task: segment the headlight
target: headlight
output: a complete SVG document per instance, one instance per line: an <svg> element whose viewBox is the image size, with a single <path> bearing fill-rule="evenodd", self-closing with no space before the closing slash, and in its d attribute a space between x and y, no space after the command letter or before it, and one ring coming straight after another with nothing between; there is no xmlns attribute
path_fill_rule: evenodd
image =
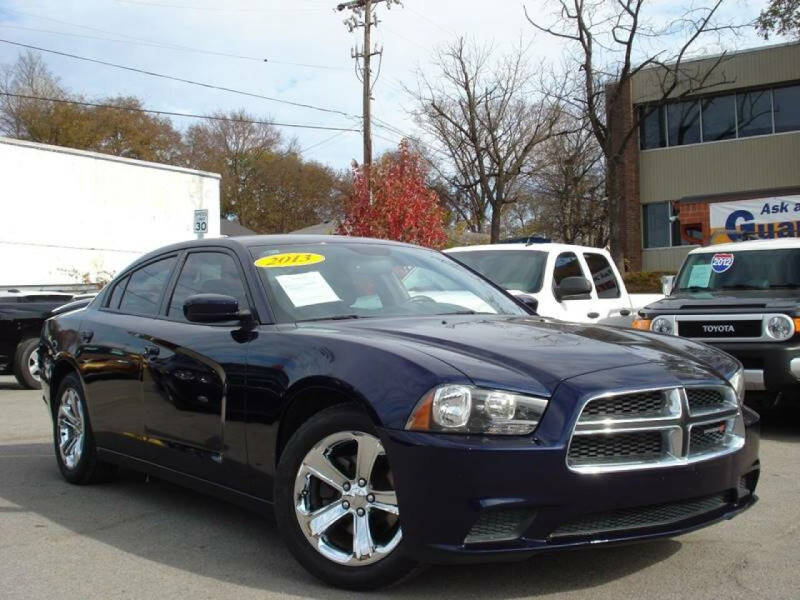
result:
<svg viewBox="0 0 800 600"><path fill-rule="evenodd" d="M407 430L458 433L513 435L527 435L535 430L548 404L548 399L516 394L498 390L490 390L464 385L442 385L430 391L418 402L406 424Z"/></svg>
<svg viewBox="0 0 800 600"><path fill-rule="evenodd" d="M663 317L656 317L652 322L651 327L651 331L664 334L671 335L674 333L674 327L672 322L669 318Z"/></svg>
<svg viewBox="0 0 800 600"><path fill-rule="evenodd" d="M739 368L736 372L729 380L730 385L735 389L738 401L741 405L743 403L745 394L745 389L744 372L742 368Z"/></svg>
<svg viewBox="0 0 800 600"><path fill-rule="evenodd" d="M794 323L788 316L781 315L777 316L774 316L768 321L767 330L768 335L773 338L779 340L784 340L790 338L794 333Z"/></svg>

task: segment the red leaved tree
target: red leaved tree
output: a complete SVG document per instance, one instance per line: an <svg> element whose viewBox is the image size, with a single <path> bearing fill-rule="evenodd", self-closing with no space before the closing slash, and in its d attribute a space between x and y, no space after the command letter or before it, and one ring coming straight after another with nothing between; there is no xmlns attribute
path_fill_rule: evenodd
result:
<svg viewBox="0 0 800 600"><path fill-rule="evenodd" d="M444 230L444 212L439 204L437 194L425 185L427 170L420 155L412 149L408 140L402 140L397 152L385 154L370 170L372 185L372 200L369 196L366 169L362 166L354 166L353 191L346 203L345 217L339 227L339 233L345 235L395 240L435 248L443 248L447 241L447 236Z"/></svg>

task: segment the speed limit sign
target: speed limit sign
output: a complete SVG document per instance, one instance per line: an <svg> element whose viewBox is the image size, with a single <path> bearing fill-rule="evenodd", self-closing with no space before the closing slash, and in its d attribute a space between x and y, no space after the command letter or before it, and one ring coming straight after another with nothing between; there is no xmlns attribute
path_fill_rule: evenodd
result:
<svg viewBox="0 0 800 600"><path fill-rule="evenodd" d="M208 233L208 209L194 210L193 225L193 232L197 235L198 239L202 239L205 234Z"/></svg>

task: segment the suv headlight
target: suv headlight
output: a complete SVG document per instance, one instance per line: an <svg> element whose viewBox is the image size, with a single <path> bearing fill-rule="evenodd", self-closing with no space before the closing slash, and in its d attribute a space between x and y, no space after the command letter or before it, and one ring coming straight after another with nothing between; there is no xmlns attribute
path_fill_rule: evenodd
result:
<svg viewBox="0 0 800 600"><path fill-rule="evenodd" d="M652 322L651 327L651 331L668 335L672 335L674 332L674 327L671 319L664 317L656 317Z"/></svg>
<svg viewBox="0 0 800 600"><path fill-rule="evenodd" d="M781 315L770 317L767 326L767 332L769 336L777 340L785 340L791 337L794 333L794 321L787 316Z"/></svg>
<svg viewBox="0 0 800 600"><path fill-rule="evenodd" d="M743 403L745 395L745 386L744 373L743 368L739 368L734 374L728 381L731 386L733 387L736 392L737 398L741 406L742 402Z"/></svg>
<svg viewBox="0 0 800 600"><path fill-rule="evenodd" d="M489 390L472 386L447 384L435 388L423 396L413 410L406 424L406 430L460 433L510 435L527 435L535 430L548 404L548 399L516 394L499 390Z"/></svg>

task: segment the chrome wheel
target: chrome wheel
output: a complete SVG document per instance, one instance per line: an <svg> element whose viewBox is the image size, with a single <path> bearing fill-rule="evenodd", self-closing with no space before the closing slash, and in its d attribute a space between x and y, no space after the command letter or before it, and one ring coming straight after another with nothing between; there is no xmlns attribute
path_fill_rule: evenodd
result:
<svg viewBox="0 0 800 600"><path fill-rule="evenodd" d="M39 357L39 353L38 349L34 349L28 357L27 366L30 376L36 381L41 381L40 376Z"/></svg>
<svg viewBox="0 0 800 600"><path fill-rule="evenodd" d="M84 448L85 424L84 412L81 401L77 391L70 387L65 390L61 397L57 415L58 447L61 460L66 468L73 469L79 464Z"/></svg>
<svg viewBox="0 0 800 600"><path fill-rule="evenodd" d="M337 563L352 566L361 566L374 563L388 556L402 540L398 506L393 479L384 450L379 439L367 433L356 431L345 431L328 436L312 448L303 459L296 476L294 488L295 510L300 527L309 543L322 555Z"/></svg>

